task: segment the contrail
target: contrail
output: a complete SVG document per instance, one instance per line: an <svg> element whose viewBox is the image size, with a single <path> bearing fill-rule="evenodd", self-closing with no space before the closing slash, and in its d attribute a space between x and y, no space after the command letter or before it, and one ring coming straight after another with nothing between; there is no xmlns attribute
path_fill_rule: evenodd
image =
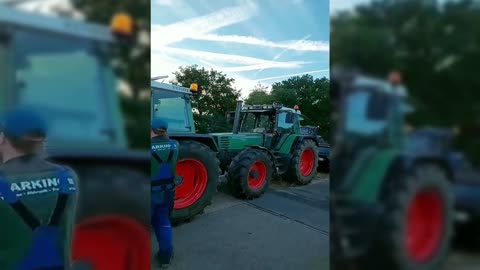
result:
<svg viewBox="0 0 480 270"><path fill-rule="evenodd" d="M327 72L330 70L328 69L324 69L320 70L316 70L304 72L298 73L290 74L279 76L265 78L253 80L258 82L262 81L266 81L270 80L283 78L308 74L318 73Z"/></svg>

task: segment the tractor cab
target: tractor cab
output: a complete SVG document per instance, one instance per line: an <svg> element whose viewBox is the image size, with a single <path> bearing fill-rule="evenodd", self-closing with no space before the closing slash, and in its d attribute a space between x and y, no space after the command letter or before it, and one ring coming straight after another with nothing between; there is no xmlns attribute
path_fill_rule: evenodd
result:
<svg viewBox="0 0 480 270"><path fill-rule="evenodd" d="M152 81L151 84L152 93L151 104L152 119L161 117L169 123L169 131L172 135L177 133L182 134L188 133L193 134L195 133L195 128L192 110L192 96L196 91L196 85L192 84L190 88L169 84Z"/></svg>
<svg viewBox="0 0 480 270"><path fill-rule="evenodd" d="M336 99L336 123L334 141L335 146L332 155L338 162L334 163L340 167L332 170L334 174L338 174L339 179L344 179L347 168L352 166L353 162L381 149L395 149L399 151L403 148L405 135L404 128L404 116L411 110L402 97L395 94L393 86L387 81L356 75L340 73L334 75L332 86ZM346 180L345 184L351 183ZM339 180L336 184L341 184Z"/></svg>
<svg viewBox="0 0 480 270"><path fill-rule="evenodd" d="M67 152L73 154L88 151L99 153L98 149L127 149L126 135L124 131L116 86L117 80L112 64L112 47L117 45L117 35L129 35L131 19L126 15L112 20L112 28L68 19L42 16L17 10L0 5L0 112L12 106L24 106L36 110L48 120L49 130L49 152L53 154Z"/></svg>
<svg viewBox="0 0 480 270"><path fill-rule="evenodd" d="M305 119L299 110L297 106L293 109L276 103L272 105L250 105L244 104L241 100L237 104L237 111L227 113L227 121L233 124L233 133L218 133L212 135L221 136L234 136L247 137L251 140L255 141L253 145L261 145L268 148L273 148L282 141L282 137L285 137L291 134L301 134L301 121Z"/></svg>

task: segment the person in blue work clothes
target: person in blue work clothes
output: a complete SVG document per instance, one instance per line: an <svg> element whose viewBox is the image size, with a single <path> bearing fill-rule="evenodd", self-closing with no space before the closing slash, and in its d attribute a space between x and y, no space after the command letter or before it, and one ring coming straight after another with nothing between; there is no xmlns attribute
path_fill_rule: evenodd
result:
<svg viewBox="0 0 480 270"><path fill-rule="evenodd" d="M68 265L68 252L70 244L70 232L76 185L77 178L75 173L69 168L46 161L43 155L47 133L46 120L27 108L21 109L17 108L2 115L0 123L0 152L1 156L0 171L0 269L29 270L45 269L56 270L64 270Z"/></svg>
<svg viewBox="0 0 480 270"><path fill-rule="evenodd" d="M168 126L167 122L161 119L154 119L151 125L151 186L151 199L152 203L151 208L152 213L151 222L158 242L159 250L157 255L160 265L164 267L169 265L173 257L172 229L170 219L170 215L173 208L175 193L175 186L181 182L181 178L176 175L176 165L178 157L179 145L177 141L169 139L167 134Z"/></svg>

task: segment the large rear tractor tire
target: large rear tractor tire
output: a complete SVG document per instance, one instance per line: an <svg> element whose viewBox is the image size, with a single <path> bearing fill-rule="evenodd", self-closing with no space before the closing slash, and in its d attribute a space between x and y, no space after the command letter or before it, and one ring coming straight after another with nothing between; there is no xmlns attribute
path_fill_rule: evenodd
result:
<svg viewBox="0 0 480 270"><path fill-rule="evenodd" d="M174 208L171 215L172 224L176 224L191 220L195 216L202 213L207 206L211 204L212 199L217 190L217 185L219 181L219 162L214 151L204 144L194 141L181 141L177 166L177 174L183 178L183 181L176 189Z"/></svg>
<svg viewBox="0 0 480 270"><path fill-rule="evenodd" d="M287 180L294 181L302 185L308 184L317 176L318 160L319 160L318 153L319 152L318 147L314 141L310 140L305 140L296 144L292 154L291 162L286 174Z"/></svg>
<svg viewBox="0 0 480 270"><path fill-rule="evenodd" d="M239 153L231 162L228 172L228 182L231 190L234 196L240 198L252 199L260 197L267 190L273 174L274 166L268 154L261 150L255 149L246 149Z"/></svg>
<svg viewBox="0 0 480 270"><path fill-rule="evenodd" d="M386 203L386 209L381 230L384 232L377 235L383 237L378 240L379 245L375 245L375 250L371 253L370 262L374 257L382 262L381 269L404 270L414 269L419 270L429 270L440 269L446 257L451 243L453 231L453 217L454 211L453 200L448 179L443 170L434 165L421 165L416 168L413 175L400 179L395 179L394 183L383 196ZM374 269L370 266L363 269Z"/></svg>

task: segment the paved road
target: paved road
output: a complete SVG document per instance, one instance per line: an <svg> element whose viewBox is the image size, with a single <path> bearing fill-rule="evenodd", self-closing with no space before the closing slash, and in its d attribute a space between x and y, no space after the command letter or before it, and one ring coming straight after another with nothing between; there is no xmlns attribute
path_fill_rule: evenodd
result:
<svg viewBox="0 0 480 270"><path fill-rule="evenodd" d="M199 216L192 221L174 228L174 239L176 252L174 264L168 269L177 270L189 270L193 269L204 270L239 270L289 270L293 269L306 270L320 270L329 268L329 206L328 199L329 187L328 180L318 180L310 185L302 187L288 187L275 185L261 198L247 202L235 199L231 196L220 192L215 198L212 206L208 207L204 215Z"/></svg>
<svg viewBox="0 0 480 270"><path fill-rule="evenodd" d="M480 236L476 236L472 235L472 237L468 239L468 243L464 240L460 241L456 241L455 247L453 248L452 253L449 257L445 266L445 270L476 270L480 269Z"/></svg>

